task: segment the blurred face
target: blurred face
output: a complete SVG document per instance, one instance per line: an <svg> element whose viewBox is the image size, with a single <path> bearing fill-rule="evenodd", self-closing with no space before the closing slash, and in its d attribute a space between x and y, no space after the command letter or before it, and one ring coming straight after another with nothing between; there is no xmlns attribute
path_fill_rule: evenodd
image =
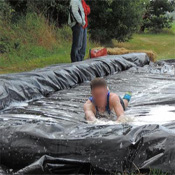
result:
<svg viewBox="0 0 175 175"><path fill-rule="evenodd" d="M108 91L106 87L95 87L97 88L93 88L91 92L92 94L93 100L94 98L95 103L98 107L102 107L106 106L107 100L107 95Z"/></svg>

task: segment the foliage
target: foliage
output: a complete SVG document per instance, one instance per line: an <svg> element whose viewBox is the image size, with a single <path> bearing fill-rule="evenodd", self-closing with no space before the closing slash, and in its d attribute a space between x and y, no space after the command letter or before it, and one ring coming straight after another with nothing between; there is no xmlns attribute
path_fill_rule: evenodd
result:
<svg viewBox="0 0 175 175"><path fill-rule="evenodd" d="M157 60L164 59L171 59L175 58L175 44L174 46L175 38L175 22L173 25L173 28L164 30L162 33L159 33L155 35L154 33L144 33L134 34L133 37L129 42L119 43L117 41L113 40L113 44L112 47L119 47L119 48L123 47L127 49L134 50L143 50L141 49L147 50L151 50L156 53L157 53Z"/></svg>
<svg viewBox="0 0 175 175"><path fill-rule="evenodd" d="M166 13L168 12L172 12L174 11L174 7L175 1L165 0L151 0L149 4L147 5L146 12L144 16L144 21L143 25L141 29L143 32L146 28L147 29L156 33L162 31L162 29L167 28L171 28L173 20L173 17L171 17Z"/></svg>
<svg viewBox="0 0 175 175"><path fill-rule="evenodd" d="M4 53L5 52L11 47L8 41L8 38L3 36L2 37L1 29L3 32L4 28L3 30L4 23L3 20L4 22L5 20L8 25L10 21L9 19L11 18L13 11L13 10L8 3L7 3L3 0L1 0L0 3L0 34L1 32L0 39L0 53Z"/></svg>
<svg viewBox="0 0 175 175"><path fill-rule="evenodd" d="M99 41L103 41L110 40L114 38L120 41L128 40L132 36L133 32L137 31L142 19L142 17L144 6L144 2L149 0L109 0L97 1L87 0L87 4L90 4L91 8L91 15L89 16L90 32L93 39ZM39 15L41 13L46 16L49 21L54 22L57 26L61 26L67 23L68 16L69 0L14 0L7 0L15 10L16 14L14 21L17 19L17 15L21 13L25 14L27 10L27 12L35 12Z"/></svg>
<svg viewBox="0 0 175 175"><path fill-rule="evenodd" d="M62 27L55 27L55 24L48 21L42 14L38 14L33 12L27 12L27 14L22 16L14 23L8 23L5 21L1 21L3 25L0 25L0 37L2 40L0 44L3 48L3 50L0 46L0 73L4 73L24 71L30 70L41 67L44 67L51 64L70 62L70 53L72 37L72 33L71 28L64 24ZM88 41L87 52L88 55L88 49L94 47L93 43Z"/></svg>
<svg viewBox="0 0 175 175"><path fill-rule="evenodd" d="M145 0L104 0L102 1L89 1L91 7L90 24L90 33L93 39L99 41L103 42L105 41L109 41L112 39L116 39L119 41L124 41L130 39L133 33L138 30L142 20L142 17L145 4Z"/></svg>
<svg viewBox="0 0 175 175"><path fill-rule="evenodd" d="M8 1L13 8L15 9L16 13L15 19L18 15L29 13L27 12L35 12L38 14L43 14L49 21L53 22L58 25L56 26L61 26L67 23L68 16L69 0L8 0Z"/></svg>
<svg viewBox="0 0 175 175"><path fill-rule="evenodd" d="M51 64L63 62L70 62L70 52L72 36L71 28L66 25L67 21L68 8L69 0L62 1L58 0L4 0L0 0L0 72L12 72L30 70L38 67L42 67ZM91 38L98 41L106 41L115 38L119 41L123 41L129 39L134 31L137 31L139 25L142 19L140 17L144 9L146 0L115 0L93 1L91 0L86 2L91 5L91 14L89 17ZM136 35L133 41L125 43L126 47L129 43L128 49L145 49L152 50L152 49L158 53L158 58L174 58L173 45L174 40L172 36L174 28L170 30L167 28L165 35L155 37L144 35L145 36ZM99 46L100 45L88 40L88 48ZM164 46L164 42L169 47L168 53ZM54 15L59 11L58 16Z"/></svg>
<svg viewBox="0 0 175 175"><path fill-rule="evenodd" d="M8 3L4 0L1 0L0 3L0 20L2 21L3 20L7 20L5 21L9 22L9 18L10 20L14 12L13 8L10 8L12 7L8 4L10 3Z"/></svg>
<svg viewBox="0 0 175 175"><path fill-rule="evenodd" d="M3 22L1 19L0 32L0 53L10 53L15 52L20 53L20 50L26 49L26 52L29 51L29 55L33 52L29 49L34 46L38 46L43 48L49 51L53 49L58 46L58 44L64 41L66 42L68 39L70 42L71 36L71 32L68 31L68 27L60 28L56 28L54 24L49 23L43 15L38 15L35 13L27 13L26 15L21 17L16 23L7 23L7 22L3 20ZM65 35L59 33L63 33L62 29L64 29L66 33ZM62 38L66 36L68 38Z"/></svg>

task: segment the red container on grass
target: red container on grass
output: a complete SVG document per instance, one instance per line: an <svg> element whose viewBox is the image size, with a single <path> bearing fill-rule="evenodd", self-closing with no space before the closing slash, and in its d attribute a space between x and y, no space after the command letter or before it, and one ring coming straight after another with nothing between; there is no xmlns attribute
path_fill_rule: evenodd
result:
<svg viewBox="0 0 175 175"><path fill-rule="evenodd" d="M106 56L107 54L107 49L105 48L102 48L98 49L90 49L89 52L90 58L95 58L103 56Z"/></svg>

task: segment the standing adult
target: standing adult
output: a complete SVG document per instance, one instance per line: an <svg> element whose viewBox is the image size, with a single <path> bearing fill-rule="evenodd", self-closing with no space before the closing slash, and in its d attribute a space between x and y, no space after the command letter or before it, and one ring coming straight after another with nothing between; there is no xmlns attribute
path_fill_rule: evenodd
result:
<svg viewBox="0 0 175 175"><path fill-rule="evenodd" d="M74 62L78 61L82 61L82 57L83 53L82 51L83 41L84 35L83 37L84 31L83 25L84 27L86 23L85 20L85 16L84 9L82 5L82 1L80 0L71 0L70 3L70 11L69 16L68 23L72 29L73 35L72 47L71 52L71 61Z"/></svg>
<svg viewBox="0 0 175 175"><path fill-rule="evenodd" d="M81 61L84 59L86 51L87 39L87 33L88 21L88 17L87 17L90 13L90 7L86 4L85 0L82 0L82 5L84 10L85 18L85 25L83 27L83 33L82 46L80 52Z"/></svg>

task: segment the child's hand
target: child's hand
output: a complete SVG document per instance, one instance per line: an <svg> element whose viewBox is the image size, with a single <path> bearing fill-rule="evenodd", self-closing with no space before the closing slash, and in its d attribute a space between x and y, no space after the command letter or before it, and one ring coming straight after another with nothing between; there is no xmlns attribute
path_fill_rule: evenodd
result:
<svg viewBox="0 0 175 175"><path fill-rule="evenodd" d="M126 123L133 122L135 120L133 119L135 118L124 115L122 115L118 118L117 123Z"/></svg>

